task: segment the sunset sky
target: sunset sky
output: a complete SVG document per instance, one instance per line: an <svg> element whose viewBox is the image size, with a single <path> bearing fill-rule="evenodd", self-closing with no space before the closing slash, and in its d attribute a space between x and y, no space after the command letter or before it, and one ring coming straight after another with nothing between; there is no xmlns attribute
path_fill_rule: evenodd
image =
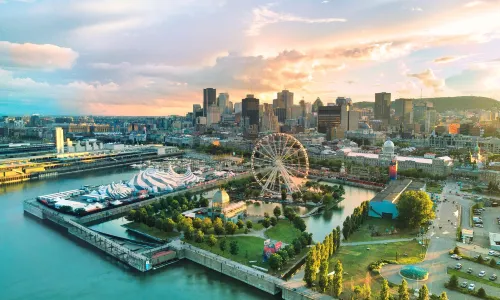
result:
<svg viewBox="0 0 500 300"><path fill-rule="evenodd" d="M309 102L319 97L325 102L333 102L337 96L349 96L355 101L374 101L374 92L391 92L393 99L400 97L420 97L421 90L424 97L466 95L480 95L500 99L500 0L466 1L452 0L412 1L378 0L290 0L286 1L234 0L74 0L0 0L0 114L32 114L159 115L184 114L191 110L194 103L202 104L202 90L206 87L216 88L218 92L229 92L232 102L238 102L248 93L253 93L264 102L272 102L276 92L286 88L294 92L297 104L302 97Z"/></svg>

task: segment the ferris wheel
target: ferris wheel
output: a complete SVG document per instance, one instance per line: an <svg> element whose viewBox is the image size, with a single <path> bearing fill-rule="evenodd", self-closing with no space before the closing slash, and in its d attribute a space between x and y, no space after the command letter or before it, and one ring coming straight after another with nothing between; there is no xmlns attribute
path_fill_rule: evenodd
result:
<svg viewBox="0 0 500 300"><path fill-rule="evenodd" d="M301 178L307 178L309 170L309 165L307 152L303 145L294 137L288 134L280 133L273 133L262 138L257 142L253 150L251 160L251 165L253 174L256 180L262 188L261 196L267 194L274 196L281 195L283 189L287 194L291 194L295 192L300 192L299 183Z"/></svg>

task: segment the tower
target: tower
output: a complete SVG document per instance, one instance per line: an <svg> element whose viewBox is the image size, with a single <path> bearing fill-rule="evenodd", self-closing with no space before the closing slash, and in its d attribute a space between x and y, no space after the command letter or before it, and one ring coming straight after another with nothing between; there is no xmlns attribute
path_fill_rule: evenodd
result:
<svg viewBox="0 0 500 300"><path fill-rule="evenodd" d="M57 153L60 154L64 153L64 137L63 128L59 127L55 127L55 141Z"/></svg>

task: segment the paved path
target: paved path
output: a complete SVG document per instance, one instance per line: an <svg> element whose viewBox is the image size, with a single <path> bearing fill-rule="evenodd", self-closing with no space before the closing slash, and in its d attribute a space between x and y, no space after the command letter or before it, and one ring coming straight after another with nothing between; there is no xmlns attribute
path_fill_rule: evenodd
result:
<svg viewBox="0 0 500 300"><path fill-rule="evenodd" d="M216 237L224 237L241 236L251 236L263 238L263 239L267 239L267 237L265 234L266 228L263 229L258 231L249 231L248 234L242 234L224 235L216 235Z"/></svg>
<svg viewBox="0 0 500 300"><path fill-rule="evenodd" d="M359 242L346 243L344 242L341 243L341 246L351 246L366 245L381 244L392 243L408 241L415 239L416 238L402 238L400 239L380 240L373 241Z"/></svg>

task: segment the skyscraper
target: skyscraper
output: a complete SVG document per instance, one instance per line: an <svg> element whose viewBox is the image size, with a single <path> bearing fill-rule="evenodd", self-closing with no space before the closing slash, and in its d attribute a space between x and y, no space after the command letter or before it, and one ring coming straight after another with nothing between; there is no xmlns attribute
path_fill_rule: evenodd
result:
<svg viewBox="0 0 500 300"><path fill-rule="evenodd" d="M318 111L318 107L320 107L324 106L324 105L320 98L318 97L315 101L312 106L312 111L313 113L317 113Z"/></svg>
<svg viewBox="0 0 500 300"><path fill-rule="evenodd" d="M197 104L193 104L193 118L192 116L193 122L193 126L195 123L197 118L199 117L203 117L203 110L201 106L202 105Z"/></svg>
<svg viewBox="0 0 500 300"><path fill-rule="evenodd" d="M235 103L234 104L234 113L241 113L242 111L242 104L241 102L237 102Z"/></svg>
<svg viewBox="0 0 500 300"><path fill-rule="evenodd" d="M277 103L280 105L284 105L284 107L286 110L286 115L287 119L291 118L291 111L293 104L293 96L294 96L293 92L291 92L287 90L283 90L282 92L278 92L277 97Z"/></svg>
<svg viewBox="0 0 500 300"><path fill-rule="evenodd" d="M251 138L255 138L258 136L259 128L258 129L259 123L259 99L256 99L253 94L248 94L246 98L242 100L242 113L241 117L244 125L245 130L245 135Z"/></svg>
<svg viewBox="0 0 500 300"><path fill-rule="evenodd" d="M220 93L218 97L218 106L220 110L220 113L223 114L228 112L229 100L229 94L227 93Z"/></svg>
<svg viewBox="0 0 500 300"><path fill-rule="evenodd" d="M395 116L400 118L402 124L409 124L410 122L410 116L413 109L412 99L404 99L400 98L395 100Z"/></svg>
<svg viewBox="0 0 500 300"><path fill-rule="evenodd" d="M216 100L216 89L212 88L205 88L203 91L203 115L206 116L207 116L207 111L209 106L213 105L217 105Z"/></svg>
<svg viewBox="0 0 500 300"><path fill-rule="evenodd" d="M341 123L341 106L319 106L318 109L318 132L327 134L335 127L340 127Z"/></svg>
<svg viewBox="0 0 500 300"><path fill-rule="evenodd" d="M55 127L55 141L57 153L60 154L64 153L64 137L63 128L61 127Z"/></svg>
<svg viewBox="0 0 500 300"><path fill-rule="evenodd" d="M376 93L375 95L374 116L375 119L383 121L385 124L389 124L390 116L391 94L392 93L381 92L383 93Z"/></svg>

